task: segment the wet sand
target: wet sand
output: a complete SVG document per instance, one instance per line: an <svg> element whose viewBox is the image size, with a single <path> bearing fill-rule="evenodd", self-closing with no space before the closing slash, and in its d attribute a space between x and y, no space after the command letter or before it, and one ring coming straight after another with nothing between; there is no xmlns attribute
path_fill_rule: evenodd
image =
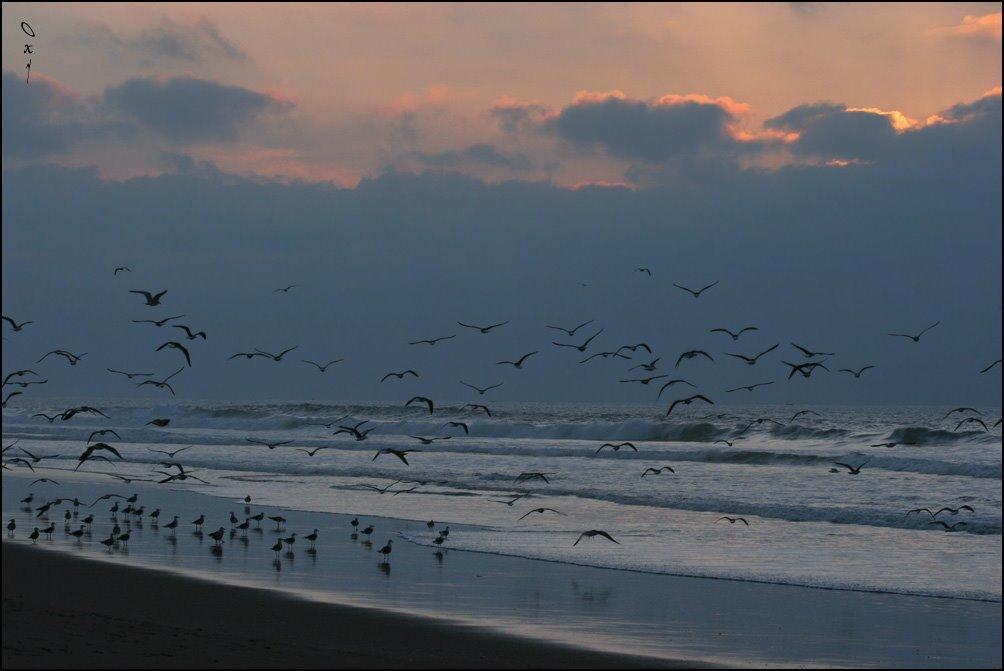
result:
<svg viewBox="0 0 1004 671"><path fill-rule="evenodd" d="M664 661L581 650L484 631L468 626L374 610L299 600L276 591L220 584L163 572L110 564L3 542L3 668L80 667L170 667L403 668L464 667L491 668L683 668Z"/></svg>

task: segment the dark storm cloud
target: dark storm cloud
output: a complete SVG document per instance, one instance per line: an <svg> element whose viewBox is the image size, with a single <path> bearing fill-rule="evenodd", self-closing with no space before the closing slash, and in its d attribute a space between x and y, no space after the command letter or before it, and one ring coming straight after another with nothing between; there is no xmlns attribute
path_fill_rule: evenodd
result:
<svg viewBox="0 0 1004 671"><path fill-rule="evenodd" d="M237 86L226 85L214 81L185 76L164 79L156 78L135 78L105 91L104 100L107 105L160 135L177 142L207 141L226 141L235 139L241 126L267 113L284 111L292 105L266 94Z"/></svg>
<svg viewBox="0 0 1004 671"><path fill-rule="evenodd" d="M729 131L728 125L736 120L735 115L719 103L688 100L680 100L673 102L650 102L619 97L608 97L601 99L585 99L566 107L545 123L561 138L580 145L600 147L614 157L657 163L683 157L703 154L734 155L754 148L754 144L738 142Z"/></svg>
<svg viewBox="0 0 1004 671"><path fill-rule="evenodd" d="M828 103L800 106L766 122L765 127L799 132L799 139L790 146L796 153L836 159L861 159L870 160L887 155L896 139L897 133L889 117L875 112L848 110L845 106Z"/></svg>
<svg viewBox="0 0 1004 671"><path fill-rule="evenodd" d="M81 26L74 34L73 39L99 50L112 58L137 58L143 63L156 63L164 59L193 63L212 58L224 58L237 61L246 60L246 54L222 34L214 22L204 18L187 23L179 23L164 17L157 25L134 36L119 35L103 24Z"/></svg>
<svg viewBox="0 0 1004 671"><path fill-rule="evenodd" d="M525 155L520 153L507 154L500 151L491 144L474 144L460 151L451 151L436 153L423 153L417 154L419 161L428 167L449 168L456 168L473 165L481 165L519 170L525 170L531 168L531 163Z"/></svg>

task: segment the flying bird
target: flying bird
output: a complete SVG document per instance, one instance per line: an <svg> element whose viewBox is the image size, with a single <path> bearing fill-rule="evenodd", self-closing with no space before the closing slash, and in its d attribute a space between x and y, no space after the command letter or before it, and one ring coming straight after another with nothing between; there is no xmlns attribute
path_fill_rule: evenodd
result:
<svg viewBox="0 0 1004 671"><path fill-rule="evenodd" d="M703 356L714 363L713 357L703 350L691 350L682 353L678 358L675 368L678 368L681 362L686 359L687 360L700 356Z"/></svg>
<svg viewBox="0 0 1004 671"><path fill-rule="evenodd" d="M148 319L138 320L132 320L132 323L140 324L145 323L149 323L154 325L159 328L162 327L170 321L181 318L185 317L187 315L175 315L177 316L172 316L159 320Z"/></svg>
<svg viewBox="0 0 1004 671"><path fill-rule="evenodd" d="M963 413L967 412L982 416L984 414L977 409L970 407L958 407L953 409L946 413L943 419L946 419L953 414L958 413Z"/></svg>
<svg viewBox="0 0 1004 671"><path fill-rule="evenodd" d="M194 340L200 337L204 340L208 340L205 331L193 332L189 326L183 325L170 325L174 328L178 328L184 330L186 334L187 340Z"/></svg>
<svg viewBox="0 0 1004 671"><path fill-rule="evenodd" d="M297 284L293 284L280 288L273 290L273 293L287 293L294 288L298 286Z"/></svg>
<svg viewBox="0 0 1004 671"><path fill-rule="evenodd" d="M637 267L634 272L640 272L645 273L649 276L651 277L652 273L650 269L646 267Z"/></svg>
<svg viewBox="0 0 1004 671"><path fill-rule="evenodd" d="M478 392L482 396L488 391L502 386L503 383L499 383L483 388L478 387L474 385L467 383L461 380L460 383L461 384Z"/></svg>
<svg viewBox="0 0 1004 671"><path fill-rule="evenodd" d="M6 315L2 315L2 320L8 322L14 332L19 332L26 326L35 322L31 321L24 321L19 323L10 317Z"/></svg>
<svg viewBox="0 0 1004 671"><path fill-rule="evenodd" d="M625 441L617 444L611 443L605 443L599 448L598 448L594 454L598 454L604 449L609 447L615 452L619 452L620 449L624 447L628 447L635 452L639 452L637 448L632 442Z"/></svg>
<svg viewBox="0 0 1004 671"><path fill-rule="evenodd" d="M577 545L583 538L591 538L598 536L605 538L614 543L619 544L609 533L601 530L590 530L582 533L573 544L573 547Z"/></svg>
<svg viewBox="0 0 1004 671"><path fill-rule="evenodd" d="M748 331L753 331L760 330L755 326L748 326L741 329L737 332L733 332L726 328L716 328L709 331L711 333L720 332L725 333L731 336L734 341L738 341L739 337L744 333Z"/></svg>
<svg viewBox="0 0 1004 671"><path fill-rule="evenodd" d="M795 343L791 342L790 344L795 348L799 350L804 354L806 358L813 358L817 356L832 356L835 354L831 352L818 352L810 350Z"/></svg>
<svg viewBox="0 0 1004 671"><path fill-rule="evenodd" d="M169 390L174 397L175 391L173 387L169 384L169 380L183 371L184 366L162 380L159 381L155 380L145 380L135 385L139 387L147 385L152 385L158 388L165 388Z"/></svg>
<svg viewBox="0 0 1004 671"><path fill-rule="evenodd" d="M695 385L688 381L683 379L673 379L663 384L657 396L657 400L661 398L661 394L668 388L676 384L681 383L685 384L692 387L696 389Z"/></svg>
<svg viewBox="0 0 1004 671"><path fill-rule="evenodd" d="M776 349L780 344L776 344L754 356L748 356L740 354L729 353L725 353L725 355L743 360L748 365L752 366L756 364L760 357Z"/></svg>
<svg viewBox="0 0 1004 671"><path fill-rule="evenodd" d="M410 465L407 459L407 455L413 452L418 452L418 450L399 450L391 448L383 448L378 450L371 461L374 461L382 455L392 455L396 457L406 465Z"/></svg>
<svg viewBox="0 0 1004 671"><path fill-rule="evenodd" d="M663 374L644 378L625 379L618 381L621 383L631 383L635 382L643 385L647 385L653 381L656 380L668 377L668 376Z"/></svg>
<svg viewBox="0 0 1004 671"><path fill-rule="evenodd" d="M483 334L488 334L492 330L499 327L503 326L509 323L508 319L507 321L502 322L490 325L491 326L481 326L468 324L458 321L457 324L463 327L479 331Z"/></svg>
<svg viewBox="0 0 1004 671"><path fill-rule="evenodd" d="M116 266L113 271L113 275L116 276L121 272L133 272L130 270L132 269L127 266Z"/></svg>
<svg viewBox="0 0 1004 671"><path fill-rule="evenodd" d="M661 357L657 357L650 362L646 363L639 364L630 368L629 371L632 371L640 368L648 372L652 372L656 370L658 362L661 360Z"/></svg>
<svg viewBox="0 0 1004 671"><path fill-rule="evenodd" d="M691 294L692 294L695 299L699 298L702 293L707 290L717 285L720 281L716 281L711 284L707 285L702 288L698 290L694 290L674 282L674 286Z"/></svg>
<svg viewBox="0 0 1004 671"><path fill-rule="evenodd" d="M669 465L665 465L657 468L653 467L646 468L646 470L642 473L641 477L644 477L648 474L659 475L666 471L670 472L675 474L675 470Z"/></svg>
<svg viewBox="0 0 1004 671"><path fill-rule="evenodd" d="M416 378L418 378L419 374L413 370L409 369L404 371L398 372L389 372L381 378L380 383L392 377L396 377L398 379L403 379L407 375L411 375Z"/></svg>
<svg viewBox="0 0 1004 671"><path fill-rule="evenodd" d="M576 349L580 352L585 352L590 342L603 332L603 329L601 329L579 345L569 344L552 341L552 344L556 346Z"/></svg>
<svg viewBox="0 0 1004 671"><path fill-rule="evenodd" d="M168 341L157 347L155 351L160 351L166 348L174 349L180 352L184 357L188 366L191 367L191 360L190 353L184 345L175 341Z"/></svg>
<svg viewBox="0 0 1004 671"><path fill-rule="evenodd" d="M989 432L989 429L983 420L979 418L969 417L959 422L954 430L957 431L965 424L970 423L977 423L984 428L985 432Z"/></svg>
<svg viewBox="0 0 1004 671"><path fill-rule="evenodd" d="M870 460L866 460L859 465L855 467L841 462L834 462L836 466L841 466L848 469L848 474L852 475L856 475L860 474L861 470Z"/></svg>
<svg viewBox="0 0 1004 671"><path fill-rule="evenodd" d="M405 408L416 402L426 404L428 408L430 414L434 414L434 404L432 400L426 397L420 396L415 396L410 399L405 405Z"/></svg>
<svg viewBox="0 0 1004 671"><path fill-rule="evenodd" d="M766 382L762 382L726 390L726 393L729 393L737 391L744 390L751 392L759 387L766 386L774 384L774 381L770 381Z"/></svg>
<svg viewBox="0 0 1004 671"><path fill-rule="evenodd" d="M146 301L146 306L158 306L162 297L167 293L167 289L158 293L153 293L142 290L130 290L129 293L139 294L144 296Z"/></svg>
<svg viewBox="0 0 1004 671"><path fill-rule="evenodd" d="M690 397L674 400L666 412L666 416L670 415L675 407L680 404L689 405L696 400L700 400L710 404L715 404L712 400L700 394L697 394Z"/></svg>
<svg viewBox="0 0 1004 671"><path fill-rule="evenodd" d="M135 377L148 377L153 375L153 373L145 373L131 372L121 371L114 369L106 368L107 371L115 374L119 374L124 376L131 380Z"/></svg>
<svg viewBox="0 0 1004 671"><path fill-rule="evenodd" d="M51 355L61 356L64 357L71 366L75 366L87 353L76 355L68 351L59 349L48 352L39 359L36 363L39 363Z"/></svg>
<svg viewBox="0 0 1004 671"><path fill-rule="evenodd" d="M716 522L719 522L724 520L728 521L731 525L737 522L741 522L748 527L749 525L748 521L744 518L740 517L734 517L724 516L719 518Z"/></svg>
<svg viewBox="0 0 1004 671"><path fill-rule="evenodd" d="M299 347L296 345L282 351L277 354L274 354L258 349L255 350L256 352L269 358L276 362L281 362L284 356L290 352L295 350Z"/></svg>
<svg viewBox="0 0 1004 671"><path fill-rule="evenodd" d="M561 516L565 516L567 515L555 509L551 508L545 508L536 508L529 511L519 518L519 520L522 520L529 516L533 514L544 514L547 512L551 512Z"/></svg>
<svg viewBox="0 0 1004 671"><path fill-rule="evenodd" d="M410 345L427 344L431 346L435 346L438 342L455 338L457 334L453 334L449 336L420 340L407 343Z"/></svg>
<svg viewBox="0 0 1004 671"><path fill-rule="evenodd" d="M317 368L320 373L325 373L328 367L341 362L345 360L341 358L339 359L331 360L324 364L323 365L319 363L309 360L300 360L303 362L312 365Z"/></svg>
<svg viewBox="0 0 1004 671"><path fill-rule="evenodd" d="M806 414L810 414L821 417L820 413L812 410L800 410L793 415L789 421L789 423L793 422L796 419L802 415Z"/></svg>
<svg viewBox="0 0 1004 671"><path fill-rule="evenodd" d="M586 321L571 329L566 328L558 326L547 325L544 327L548 328L561 331L565 333L570 337L574 337L575 333L581 328L590 324L596 321L592 319L587 321Z"/></svg>
<svg viewBox="0 0 1004 671"><path fill-rule="evenodd" d="M465 435L469 435L469 428L467 424L463 422L455 421L448 421L447 423L450 427L457 428L461 428L465 431Z"/></svg>
<svg viewBox="0 0 1004 671"><path fill-rule="evenodd" d="M928 525L933 526L939 526L943 528L946 532L953 532L957 531L960 527L967 526L967 524L964 520L950 525L942 520L935 520L928 523Z"/></svg>
<svg viewBox="0 0 1004 671"><path fill-rule="evenodd" d="M249 443L257 445L264 446L268 447L268 449L273 450L280 446L291 444L293 442L292 440L280 441L265 441L257 439L248 438L245 439Z"/></svg>
<svg viewBox="0 0 1004 671"><path fill-rule="evenodd" d="M852 375L855 379L859 379L864 371L871 369L876 367L873 365L867 365L857 370L849 369L839 369L838 372L846 372Z"/></svg>
<svg viewBox="0 0 1004 671"><path fill-rule="evenodd" d="M489 409L486 405L469 403L464 405L462 409L480 410L484 411L487 416L491 417L492 415Z"/></svg>
<svg viewBox="0 0 1004 671"><path fill-rule="evenodd" d="M889 336L906 338L911 340L916 343L920 341L921 337L929 331L940 324L939 320L924 329L915 335L900 333L888 333Z"/></svg>
<svg viewBox="0 0 1004 671"><path fill-rule="evenodd" d="M496 365L502 365L507 364L512 366L517 369L522 369L525 361L530 357L538 353L537 351L534 351L524 355L515 361L500 361L496 362Z"/></svg>
<svg viewBox="0 0 1004 671"><path fill-rule="evenodd" d="M987 372L991 370L995 367L1002 364L1002 360L998 359L979 371L981 374Z"/></svg>

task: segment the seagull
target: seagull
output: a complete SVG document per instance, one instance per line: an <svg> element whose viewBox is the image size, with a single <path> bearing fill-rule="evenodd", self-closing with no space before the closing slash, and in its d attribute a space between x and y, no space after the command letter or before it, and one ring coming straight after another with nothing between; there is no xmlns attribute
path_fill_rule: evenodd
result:
<svg viewBox="0 0 1004 671"><path fill-rule="evenodd" d="M352 427L340 425L338 431L335 431L333 435L338 435L342 433L352 433L357 441L365 440L369 432L373 430L374 427L361 432L359 428L370 420L363 420Z"/></svg>
<svg viewBox="0 0 1004 671"><path fill-rule="evenodd" d="M227 360L231 360L242 356L249 360L257 356L265 358L270 358L270 355L260 352L257 351L253 352L239 352L232 355Z"/></svg>
<svg viewBox="0 0 1004 671"><path fill-rule="evenodd" d="M661 394L668 388L675 384L680 383L687 384L693 388L697 387L687 380L681 379L673 379L663 384L657 396L657 400L661 398Z"/></svg>
<svg viewBox="0 0 1004 671"><path fill-rule="evenodd" d="M666 412L666 416L670 415L675 407L679 404L689 405L696 400L700 400L710 404L715 404L712 400L700 394L697 394L690 397L674 400Z"/></svg>
<svg viewBox="0 0 1004 671"><path fill-rule="evenodd" d="M674 286L691 294L692 294L695 299L699 298L702 293L707 290L717 285L719 281L715 282L695 291L695 290L688 288L679 284L674 283Z"/></svg>
<svg viewBox="0 0 1004 671"><path fill-rule="evenodd" d="M250 438L246 438L247 442L252 444L269 447L267 449L273 450L280 446L291 444L293 442L292 440L280 441L264 441Z"/></svg>
<svg viewBox="0 0 1004 671"><path fill-rule="evenodd" d="M957 515L960 511L965 510L969 512L975 513L975 510L971 506L967 505L963 505L958 508L944 507L933 513L932 516L935 517L943 512L949 512L952 516Z"/></svg>
<svg viewBox="0 0 1004 671"><path fill-rule="evenodd" d="M174 515L172 521L165 524L165 528L170 529L173 533L176 529L179 523L179 517L176 515Z"/></svg>
<svg viewBox="0 0 1004 671"><path fill-rule="evenodd" d="M946 413L943 419L946 419L950 416L955 413L962 413L967 412L976 414L981 416L984 414L977 409L970 407L958 407L953 409Z"/></svg>
<svg viewBox="0 0 1004 671"><path fill-rule="evenodd" d="M432 400L426 397L419 396L415 396L410 399L405 405L405 408L416 402L426 404L428 408L430 414L434 414L434 404Z"/></svg>
<svg viewBox="0 0 1004 671"><path fill-rule="evenodd" d="M463 428L465 435L469 435L469 427L466 423L457 421L448 421L447 423L450 427L457 428Z"/></svg>
<svg viewBox="0 0 1004 671"><path fill-rule="evenodd" d="M916 513L925 512L929 514L933 518L935 517L935 513L928 508L918 508L907 511L906 516Z"/></svg>
<svg viewBox="0 0 1004 671"><path fill-rule="evenodd" d="M995 367L1002 364L1002 360L998 359L979 371L981 374L989 371Z"/></svg>
<svg viewBox="0 0 1004 671"><path fill-rule="evenodd" d="M837 466L841 466L848 469L848 474L852 475L856 475L860 474L861 470L870 460L867 460L856 467L840 462L834 462Z"/></svg>
<svg viewBox="0 0 1004 671"><path fill-rule="evenodd" d="M262 350L256 349L255 351L259 354L263 355L271 359L276 362L281 362L284 356L288 353L298 348L298 345L286 349L277 354L272 354L268 352Z"/></svg>
<svg viewBox="0 0 1004 671"><path fill-rule="evenodd" d="M636 365L629 369L629 372L640 368L648 372L652 372L656 370L658 362L661 360L661 357L657 357L650 362Z"/></svg>
<svg viewBox="0 0 1004 671"><path fill-rule="evenodd" d="M398 450L391 448L384 448L377 451L371 461L374 461L382 455L391 455L395 456L399 459L406 465L410 465L406 457L409 454L413 452L418 452L418 450Z"/></svg>
<svg viewBox="0 0 1004 671"><path fill-rule="evenodd" d="M928 525L933 526L940 526L945 529L946 532L955 532L958 528L963 526L967 526L967 524L964 520L950 525L945 522L941 520L936 520L928 523Z"/></svg>
<svg viewBox="0 0 1004 671"><path fill-rule="evenodd" d="M855 379L859 379L864 371L871 369L876 367L873 365L868 365L861 368L856 371L851 369L839 369L838 372L846 372L854 376Z"/></svg>
<svg viewBox="0 0 1004 671"><path fill-rule="evenodd" d="M133 272L130 270L132 269L127 266L116 266L113 271L113 275L118 276L116 275L120 272Z"/></svg>
<svg viewBox="0 0 1004 671"><path fill-rule="evenodd" d="M53 350L48 352L39 359L36 363L39 363L51 355L63 356L71 366L75 366L86 354L76 355L65 350L57 349L59 350Z"/></svg>
<svg viewBox="0 0 1004 671"><path fill-rule="evenodd" d="M160 305L160 299L167 293L167 289L158 293L153 293L142 290L130 290L129 293L139 294L144 296L146 301L146 306L155 306Z"/></svg>
<svg viewBox="0 0 1004 671"><path fill-rule="evenodd" d="M169 418L156 418L149 421L146 425L153 425L160 428L163 428L169 425L171 421Z"/></svg>
<svg viewBox="0 0 1004 671"><path fill-rule="evenodd" d="M7 537L13 537L16 529L16 524L15 519L11 518L7 525Z"/></svg>
<svg viewBox="0 0 1004 671"><path fill-rule="evenodd" d="M300 451L307 454L312 457L322 450L327 449L332 449L327 446L321 446L311 450L300 448L296 448L296 451Z"/></svg>
<svg viewBox="0 0 1004 671"><path fill-rule="evenodd" d="M493 502L502 503L510 507L511 507L518 501L524 498L528 498L532 495L528 493L524 493L522 494L515 495L509 500L504 501L496 500L492 500Z"/></svg>
<svg viewBox="0 0 1004 671"><path fill-rule="evenodd" d="M191 522L197 529L197 530L201 530L201 528L205 521L205 517L204 514L200 514L200 516L196 519Z"/></svg>
<svg viewBox="0 0 1004 671"><path fill-rule="evenodd" d="M21 377L29 374L33 375L37 377L41 377L38 373L30 369L21 369L23 370L14 371L5 376L3 382L4 387L9 383L13 377Z"/></svg>
<svg viewBox="0 0 1004 671"><path fill-rule="evenodd" d="M633 451L638 452L638 450L634 444L630 442L626 441L621 443L616 444L612 443L605 443L593 454L599 454L603 449L608 447L612 449L614 452L618 452L622 447L630 447Z"/></svg>
<svg viewBox="0 0 1004 671"><path fill-rule="evenodd" d="M801 364L793 364L786 361L781 361L783 363L791 368L787 378L790 380L796 372L800 373L804 378L810 378L813 371L817 368L821 368L829 372L829 369L821 362L808 362Z"/></svg>
<svg viewBox="0 0 1004 671"><path fill-rule="evenodd" d="M34 469L31 463L25 459L20 457L16 457L3 462L3 468L10 470L9 467L12 464L22 464L27 467L34 473Z"/></svg>
<svg viewBox="0 0 1004 671"><path fill-rule="evenodd" d="M500 327L509 323L509 320L503 322L494 324L489 326L480 326L463 323L458 321L457 324L463 327L480 331L483 334L488 334L492 330L496 328Z"/></svg>
<svg viewBox="0 0 1004 671"><path fill-rule="evenodd" d="M314 366L318 369L320 373L325 373L328 367L341 362L345 359L336 359L327 362L323 365L313 361L309 360L300 360L303 362Z"/></svg>
<svg viewBox="0 0 1004 671"><path fill-rule="evenodd" d="M534 351L524 355L515 361L500 361L496 362L496 365L502 365L507 364L512 366L517 369L522 369L525 361L530 357L538 353L538 351Z"/></svg>
<svg viewBox="0 0 1004 671"><path fill-rule="evenodd" d="M626 379L618 381L621 383L630 383L635 382L639 383L643 385L647 385L655 380L665 378L669 376L665 375L657 375L644 378Z"/></svg>
<svg viewBox="0 0 1004 671"><path fill-rule="evenodd" d="M58 486L61 484L54 480L47 478L40 478L33 481L29 486L33 486L36 484L47 484L45 483L52 484Z"/></svg>
<svg viewBox="0 0 1004 671"><path fill-rule="evenodd" d="M131 372L121 371L113 369L107 368L107 371L115 374L119 374L124 376L131 380L135 377L145 377L152 376L154 373L145 373Z"/></svg>
<svg viewBox="0 0 1004 671"><path fill-rule="evenodd" d="M546 475L553 475L553 473L529 472L521 472L515 479L516 482L538 479L550 485L550 482Z"/></svg>
<svg viewBox="0 0 1004 671"><path fill-rule="evenodd" d="M725 333L731 336L734 341L738 341L739 337L744 333L748 331L753 331L760 330L755 326L748 326L741 329L737 332L733 332L726 328L716 328L709 331L711 333L720 332Z"/></svg>
<svg viewBox="0 0 1004 671"><path fill-rule="evenodd" d="M449 336L420 340L407 343L410 345L427 344L431 346L435 346L438 342L455 338L457 334L453 334Z"/></svg>
<svg viewBox="0 0 1004 671"><path fill-rule="evenodd" d="M879 447L892 448L896 447L900 445L912 446L916 446L917 444L913 442L908 443L890 442L884 442L886 443L873 444L869 447Z"/></svg>
<svg viewBox="0 0 1004 671"><path fill-rule="evenodd" d="M780 344L776 344L752 357L740 354L729 353L725 353L725 355L743 360L746 364L751 366L755 365L760 357L776 349Z"/></svg>
<svg viewBox="0 0 1004 671"><path fill-rule="evenodd" d="M551 512L557 514L561 516L565 516L567 515L555 509L551 508L540 508L536 508L529 511L519 518L520 521L524 519L532 514L544 514L547 512Z"/></svg>
<svg viewBox="0 0 1004 671"><path fill-rule="evenodd" d="M278 563L279 554L283 547L281 539L278 539L271 549L275 554L276 560Z"/></svg>
<svg viewBox="0 0 1004 671"><path fill-rule="evenodd" d="M579 364L584 364L598 357L606 359L613 357L628 360L632 358L614 351L608 351L606 352L602 352L596 353L580 361Z"/></svg>
<svg viewBox="0 0 1004 671"><path fill-rule="evenodd" d="M789 342L793 347L799 350L804 354L806 358L813 358L817 356L832 356L835 354L831 352L818 352L812 351L793 342Z"/></svg>
<svg viewBox="0 0 1004 671"><path fill-rule="evenodd" d="M313 548L318 537L318 530L315 528L312 533L305 536L305 540L309 541L311 545L311 548Z"/></svg>
<svg viewBox="0 0 1004 671"><path fill-rule="evenodd" d="M194 445L189 445L173 451L168 451L157 449L147 448L150 452L163 454L173 459L177 454L190 448Z"/></svg>
<svg viewBox="0 0 1004 671"><path fill-rule="evenodd" d="M172 325L173 328L177 328L182 329L186 332L186 336L188 340L194 340L200 337L204 340L208 340L205 331L193 332L188 326L184 325Z"/></svg>
<svg viewBox="0 0 1004 671"><path fill-rule="evenodd" d="M785 426L780 422L771 418L765 418L758 418L751 421L736 435L741 435L745 433L754 425L759 425L765 422L770 422L778 426Z"/></svg>
<svg viewBox="0 0 1004 671"><path fill-rule="evenodd" d="M578 345L569 344L552 341L552 344L556 346L576 349L580 352L585 352L590 342L603 332L603 329L600 330L583 342L582 344Z"/></svg>
<svg viewBox="0 0 1004 671"><path fill-rule="evenodd" d="M559 326L544 325L548 328L561 331L565 333L570 337L574 337L575 333L581 328L590 324L596 321L592 319L587 321L586 321L571 329L567 329Z"/></svg>
<svg viewBox="0 0 1004 671"><path fill-rule="evenodd" d="M770 381L766 382L762 382L726 390L725 394L741 390L745 390L751 392L759 387L766 386L774 384L774 381Z"/></svg>
<svg viewBox="0 0 1004 671"><path fill-rule="evenodd" d="M620 544L611 535L604 531L600 530L590 530L582 533L573 544L573 547L577 545L583 538L591 538L597 536L603 537L616 544Z"/></svg>
<svg viewBox="0 0 1004 671"><path fill-rule="evenodd" d="M732 517L724 516L719 518L716 522L721 522L719 521L727 520L730 524L734 524L738 521L744 523L748 528L749 524L745 518L739 517Z"/></svg>
<svg viewBox="0 0 1004 671"><path fill-rule="evenodd" d="M33 463L37 463L43 459L48 458L54 458L60 455L45 455L39 456L34 454L23 447L17 448L31 459Z"/></svg>
<svg viewBox="0 0 1004 671"><path fill-rule="evenodd" d="M734 439L731 441L724 439L718 439L712 444L717 444L721 443L726 444L729 448L733 447L736 439Z"/></svg>
<svg viewBox="0 0 1004 671"><path fill-rule="evenodd" d="M132 320L132 323L138 323L136 324L147 323L153 324L158 328L162 327L170 321L181 318L185 317L187 315L175 315L177 316L172 316L159 320L146 319L142 320Z"/></svg>
<svg viewBox="0 0 1004 671"><path fill-rule="evenodd" d="M647 273L651 278L652 274L652 273L650 269L646 267L637 267L634 272L640 272Z"/></svg>
<svg viewBox="0 0 1004 671"><path fill-rule="evenodd" d="M5 382L3 386L10 385L14 385L18 386L23 389L33 385L45 384L49 381L46 378L41 380L17 381L9 382Z"/></svg>
<svg viewBox="0 0 1004 671"><path fill-rule="evenodd" d="M499 383L483 388L478 387L474 385L467 383L461 380L460 383L461 384L478 392L482 396L488 391L495 388L501 387L503 383Z"/></svg>
<svg viewBox="0 0 1004 671"><path fill-rule="evenodd" d="M32 417L43 417L47 419L49 423L53 423L55 419L62 417L62 413L57 414L52 416L50 416L44 413L37 413L32 415ZM6 403L3 404L6 405Z"/></svg>
<svg viewBox="0 0 1004 671"><path fill-rule="evenodd" d="M87 459L98 458L93 455L95 451L103 450L111 453L120 459L123 459L120 453L113 447L103 442L99 442L88 446L78 458L78 464L74 470L78 470Z"/></svg>
<svg viewBox="0 0 1004 671"><path fill-rule="evenodd" d="M418 436L408 436L420 441L424 445L429 445L433 444L436 440L448 440L452 438L452 436L448 436L429 438Z"/></svg>
<svg viewBox="0 0 1004 671"><path fill-rule="evenodd" d="M392 540L388 540L386 545L381 548L378 552L382 554L385 562L389 561L389 556L392 551Z"/></svg>
<svg viewBox="0 0 1004 671"><path fill-rule="evenodd" d="M976 423L980 425L984 428L985 432L989 432L989 429L985 423L982 419L972 417L968 417L959 422L954 430L957 431L965 424L970 423Z"/></svg>
<svg viewBox="0 0 1004 671"><path fill-rule="evenodd" d="M214 540L214 544L218 546L221 545L223 536L225 532L225 527L219 527L217 531L212 532L208 535Z"/></svg>
<svg viewBox="0 0 1004 671"><path fill-rule="evenodd" d="M292 284L285 287L276 289L272 292L275 293L287 293L294 288L298 286L297 284Z"/></svg>
<svg viewBox="0 0 1004 671"><path fill-rule="evenodd" d="M940 324L940 321L937 321L924 329L915 335L900 333L888 333L887 335L895 337L901 337L909 339L916 343L920 341L921 337L927 332Z"/></svg>
<svg viewBox="0 0 1004 671"><path fill-rule="evenodd" d="M174 397L175 391L173 387L169 384L169 380L183 371L184 366L162 380L158 381L154 380L145 380L142 382L136 384L137 387L148 385L152 385L158 388L165 388L169 390Z"/></svg>
<svg viewBox="0 0 1004 671"><path fill-rule="evenodd" d="M24 327L35 322L31 321L25 321L18 323L7 315L2 315L2 320L8 322L11 326L13 331L17 332L21 331Z"/></svg>
<svg viewBox="0 0 1004 671"><path fill-rule="evenodd" d="M191 359L189 351L181 344L175 341L168 341L157 347L155 351L160 351L166 348L174 349L182 353L186 360L187 365L191 368Z"/></svg>
<svg viewBox="0 0 1004 671"><path fill-rule="evenodd" d="M414 370L409 369L399 372L389 372L380 379L381 383L392 377L396 377L398 379L403 379L407 375L411 375L417 379L420 375Z"/></svg>
<svg viewBox="0 0 1004 671"><path fill-rule="evenodd" d="M663 473L664 471L668 471L675 474L675 470L669 465L665 465L659 468L649 467L643 472L641 477L644 477L648 474L659 475Z"/></svg>
<svg viewBox="0 0 1004 671"><path fill-rule="evenodd" d="M679 357L676 363L675 367L678 368L681 362L685 359L691 359L699 356L703 356L713 362L714 360L708 353L702 350L691 350L682 353Z"/></svg>
<svg viewBox="0 0 1004 671"><path fill-rule="evenodd" d="M473 410L483 410L488 417L491 417L492 415L488 407L482 404L477 404L469 403L464 405L462 409L466 409L469 408Z"/></svg>

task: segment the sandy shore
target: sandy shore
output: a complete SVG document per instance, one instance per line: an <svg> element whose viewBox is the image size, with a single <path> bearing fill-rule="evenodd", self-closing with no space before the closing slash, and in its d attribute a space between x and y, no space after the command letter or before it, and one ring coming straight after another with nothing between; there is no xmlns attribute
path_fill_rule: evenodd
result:
<svg viewBox="0 0 1004 671"><path fill-rule="evenodd" d="M281 667L430 668L434 667L519 668L675 668L663 661L592 652L500 635L465 626L372 610L309 602L266 590L222 585L151 570L122 567L3 542L3 580L3 668L76 667Z"/></svg>

